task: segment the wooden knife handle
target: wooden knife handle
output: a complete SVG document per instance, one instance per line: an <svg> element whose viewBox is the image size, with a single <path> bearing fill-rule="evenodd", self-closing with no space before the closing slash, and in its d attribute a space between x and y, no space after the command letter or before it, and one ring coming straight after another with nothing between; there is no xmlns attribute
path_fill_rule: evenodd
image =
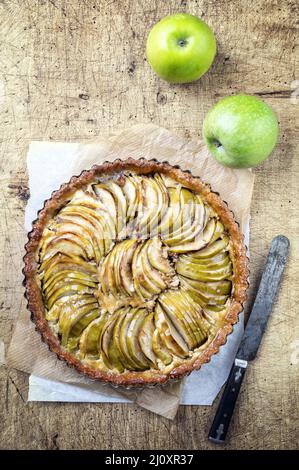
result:
<svg viewBox="0 0 299 470"><path fill-rule="evenodd" d="M247 366L247 361L241 360L236 358L232 367L222 396L213 422L208 436L210 440L216 443L224 443L229 426L234 409L245 373Z"/></svg>

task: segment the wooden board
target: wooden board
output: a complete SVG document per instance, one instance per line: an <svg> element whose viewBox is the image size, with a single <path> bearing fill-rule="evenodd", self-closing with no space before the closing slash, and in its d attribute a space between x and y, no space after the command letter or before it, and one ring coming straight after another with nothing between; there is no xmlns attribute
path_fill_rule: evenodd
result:
<svg viewBox="0 0 299 470"><path fill-rule="evenodd" d="M299 226L298 203L299 169L298 138L299 82L296 18L296 1L255 0L193 0L188 1L128 0L5 0L0 3L1 30L0 77L1 200L0 204L1 236L0 307L0 349L8 346L15 320L20 310L24 308L21 268L25 235L23 227L24 208L28 197L28 187L25 158L29 142L35 140L83 141L140 122L154 122L189 138L200 138L203 116L216 99L232 93L247 92L262 97L276 110L280 123L280 142L272 157L255 170L256 179L252 208L251 241L251 282L249 307L256 289L270 241L278 233L286 234L291 240L290 259L279 295L256 361L249 368L232 423L230 435L224 448L255 449L281 449L298 448L299 438L298 416L299 358L298 298L299 286ZM202 449L216 447L207 441L207 435L217 404L212 407L181 407L175 420L170 422L132 405L58 404L26 403L29 378L24 374L4 367L0 368L0 447L24 449L137 449ZM194 13L205 19L217 34L218 54L210 72L195 84L176 86L162 82L154 75L145 59L145 40L150 27L163 16L177 11Z"/></svg>

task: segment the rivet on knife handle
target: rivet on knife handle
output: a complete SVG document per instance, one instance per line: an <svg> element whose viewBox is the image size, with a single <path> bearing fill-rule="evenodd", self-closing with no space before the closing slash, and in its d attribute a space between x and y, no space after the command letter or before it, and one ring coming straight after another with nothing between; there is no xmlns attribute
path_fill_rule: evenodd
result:
<svg viewBox="0 0 299 470"><path fill-rule="evenodd" d="M279 235L273 239L271 245L255 301L241 342L233 365L231 369L223 395L221 398L209 435L210 440L217 443L223 443L225 439L233 412L249 360L254 359L263 335L274 301L281 279L282 275L287 259L289 244L289 240L284 236Z"/></svg>

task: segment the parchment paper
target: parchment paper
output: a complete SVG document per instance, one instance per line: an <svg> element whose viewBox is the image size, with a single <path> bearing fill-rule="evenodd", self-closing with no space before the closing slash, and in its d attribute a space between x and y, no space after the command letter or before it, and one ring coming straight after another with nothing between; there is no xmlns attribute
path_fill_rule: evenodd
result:
<svg viewBox="0 0 299 470"><path fill-rule="evenodd" d="M202 180L210 183L213 190L218 191L223 199L228 202L246 237L248 244L250 208L254 177L250 170L236 170L223 167L210 156L205 145L200 142L187 141L162 128L149 124L139 124L107 138L102 138L91 144L60 143L54 142L31 142L27 158L29 178L30 197L25 214L25 227L29 232L31 225L43 203L60 184L69 180L72 175L76 175L95 164L118 158L155 158L191 170L194 175L200 176ZM183 381L159 387L136 390L117 389L85 377L70 368L56 357L41 340L31 321L29 312L22 311L17 322L7 357L7 365L31 374L30 383L29 400L54 401L101 402L132 401L147 409L171 419L175 416L179 404L211 404L227 377L243 331L243 315L219 353L213 357L210 363L203 366L201 370L193 373Z"/></svg>

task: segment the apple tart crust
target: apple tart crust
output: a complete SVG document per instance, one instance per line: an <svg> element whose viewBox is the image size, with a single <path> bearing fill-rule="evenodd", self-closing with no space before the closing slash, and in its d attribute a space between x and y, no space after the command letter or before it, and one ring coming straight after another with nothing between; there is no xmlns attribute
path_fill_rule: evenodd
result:
<svg viewBox="0 0 299 470"><path fill-rule="evenodd" d="M24 281L28 305L37 328L51 350L70 365L92 378L109 382L115 385L138 386L163 383L170 379L180 378L209 361L226 339L238 317L246 297L248 266L243 237L226 203L198 178L166 163L154 161L128 159L96 166L65 184L47 200L33 225L26 247Z"/></svg>

